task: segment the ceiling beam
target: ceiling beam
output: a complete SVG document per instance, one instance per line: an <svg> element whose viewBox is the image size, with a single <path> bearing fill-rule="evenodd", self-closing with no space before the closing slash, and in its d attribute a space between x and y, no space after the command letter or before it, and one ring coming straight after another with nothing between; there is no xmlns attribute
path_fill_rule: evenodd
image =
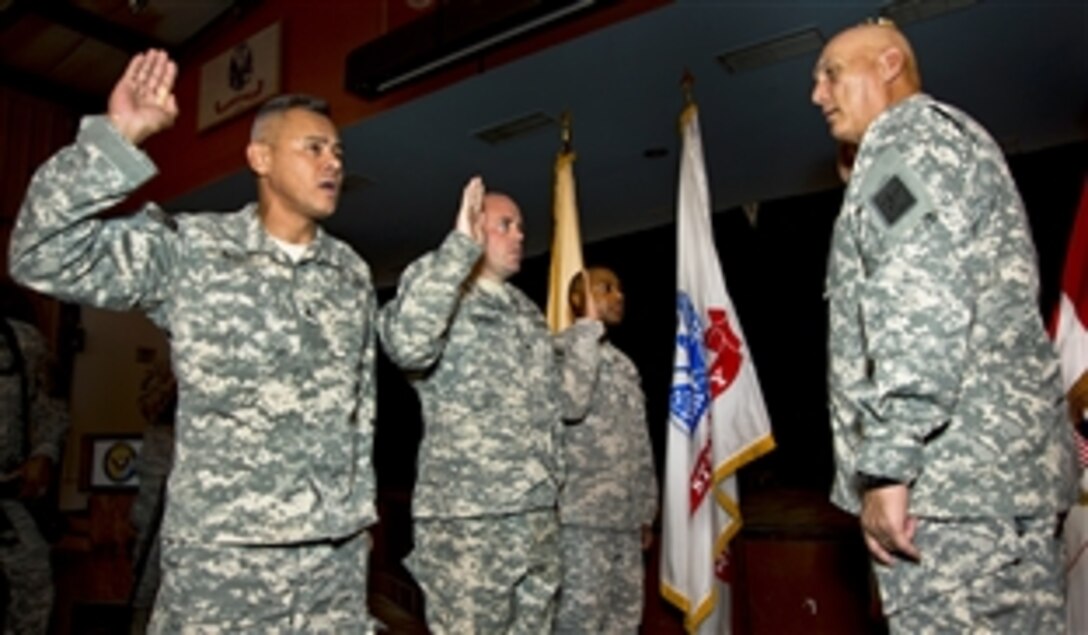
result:
<svg viewBox="0 0 1088 635"><path fill-rule="evenodd" d="M173 49L175 60L184 60L191 55L202 49L210 38L228 24L238 22L249 12L261 4L262 0L233 0L230 4L208 21L189 37Z"/></svg>
<svg viewBox="0 0 1088 635"><path fill-rule="evenodd" d="M133 54L152 48L167 50L172 48L168 43L149 36L139 31L119 24L90 11L55 0L13 0L16 8L33 14L90 38L126 52Z"/></svg>
<svg viewBox="0 0 1088 635"><path fill-rule="evenodd" d="M0 63L0 83L13 89L67 106L77 113L94 112L102 111L105 107L106 95L97 95L73 89L41 76Z"/></svg>
<svg viewBox="0 0 1088 635"><path fill-rule="evenodd" d="M27 8L25 4L12 2L5 5L0 1L0 33L14 24L27 13Z"/></svg>

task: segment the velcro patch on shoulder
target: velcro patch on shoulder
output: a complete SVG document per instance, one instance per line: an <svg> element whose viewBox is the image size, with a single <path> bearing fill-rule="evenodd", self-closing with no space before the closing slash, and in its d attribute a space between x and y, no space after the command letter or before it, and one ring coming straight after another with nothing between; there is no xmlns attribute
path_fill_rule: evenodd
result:
<svg viewBox="0 0 1088 635"><path fill-rule="evenodd" d="M888 148L866 170L859 193L859 202L870 209L884 231L893 238L903 235L919 221L925 214L936 211L923 181L895 149Z"/></svg>
<svg viewBox="0 0 1088 635"><path fill-rule="evenodd" d="M908 187L898 175L893 175L872 197L872 202L882 215L888 225L893 225L917 203L917 199Z"/></svg>

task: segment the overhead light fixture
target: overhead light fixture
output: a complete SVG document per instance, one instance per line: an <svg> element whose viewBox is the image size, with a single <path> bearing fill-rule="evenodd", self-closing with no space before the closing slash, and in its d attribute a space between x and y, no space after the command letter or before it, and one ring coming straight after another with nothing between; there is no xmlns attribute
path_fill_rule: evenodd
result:
<svg viewBox="0 0 1088 635"><path fill-rule="evenodd" d="M616 0L445 0L434 10L377 39L370 41L350 52L347 57L345 83L349 90L368 99L374 99L398 87L531 32L594 8L606 5Z"/></svg>
<svg viewBox="0 0 1088 635"><path fill-rule="evenodd" d="M489 144L494 145L508 141L528 134L539 129L556 125L556 119L539 111L505 121L476 131L471 134Z"/></svg>
<svg viewBox="0 0 1088 635"><path fill-rule="evenodd" d="M879 11L880 16L890 19L899 26L939 16L977 4L978 0L893 0Z"/></svg>
<svg viewBox="0 0 1088 635"><path fill-rule="evenodd" d="M734 74L767 66L795 57L820 50L826 41L817 28L808 28L748 46L723 53L715 59L729 72Z"/></svg>

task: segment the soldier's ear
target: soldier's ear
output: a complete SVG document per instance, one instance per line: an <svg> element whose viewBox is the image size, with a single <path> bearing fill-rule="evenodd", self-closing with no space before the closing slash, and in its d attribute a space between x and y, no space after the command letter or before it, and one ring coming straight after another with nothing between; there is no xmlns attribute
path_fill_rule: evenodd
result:
<svg viewBox="0 0 1088 635"><path fill-rule="evenodd" d="M905 66L905 57L902 51L896 47L890 47L882 52L878 57L878 67L880 71L881 77L885 82L890 82L903 73Z"/></svg>
<svg viewBox="0 0 1088 635"><path fill-rule="evenodd" d="M246 155L250 168L258 175L262 176L268 173L272 160L269 146L265 143L257 141L253 141L248 144L246 150Z"/></svg>

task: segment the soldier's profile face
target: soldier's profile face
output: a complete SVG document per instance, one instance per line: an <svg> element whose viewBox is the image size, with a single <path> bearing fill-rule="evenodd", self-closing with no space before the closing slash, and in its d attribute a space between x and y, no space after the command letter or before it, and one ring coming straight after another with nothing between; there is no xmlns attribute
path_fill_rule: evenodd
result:
<svg viewBox="0 0 1088 635"><path fill-rule="evenodd" d="M484 270L491 276L500 280L507 279L519 270L523 253L523 225L521 212L514 201L505 195L490 194L484 197L483 211L484 217L483 231L485 235L484 252Z"/></svg>
<svg viewBox="0 0 1088 635"><path fill-rule="evenodd" d="M335 211L342 183L342 147L338 133L332 121L323 115L299 107L282 113L269 129L268 138L264 143L268 146L270 162L265 176L271 196L288 210L315 220L327 217Z"/></svg>
<svg viewBox="0 0 1088 635"><path fill-rule="evenodd" d="M834 38L825 48L814 70L814 86L811 96L812 102L819 107L829 126L832 137L842 142L858 144L871 122L888 106L883 96L881 75L878 66L878 51L865 37L864 33L846 32Z"/></svg>
<svg viewBox="0 0 1088 635"><path fill-rule="evenodd" d="M593 268L588 271L591 292L596 309L600 318L606 325L613 326L620 324L623 320L625 309L625 301L621 283L615 273L608 269L602 268Z"/></svg>

